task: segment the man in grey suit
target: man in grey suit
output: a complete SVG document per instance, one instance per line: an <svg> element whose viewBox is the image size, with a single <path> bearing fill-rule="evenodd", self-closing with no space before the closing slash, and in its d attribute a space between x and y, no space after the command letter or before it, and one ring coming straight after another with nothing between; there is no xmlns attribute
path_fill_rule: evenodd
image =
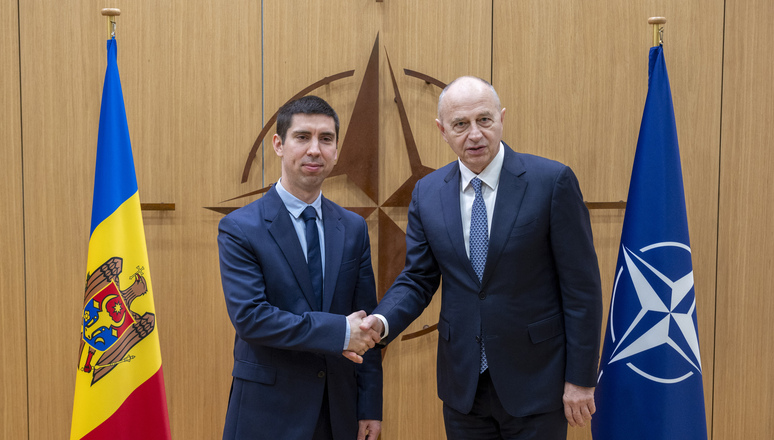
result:
<svg viewBox="0 0 774 440"><path fill-rule="evenodd" d="M462 77L449 84L439 97L437 127L459 159L421 179L414 188L408 214L406 263L404 269L362 328L376 330L387 344L421 314L442 282L437 369L438 393L442 401L448 439L515 439L556 440L566 438L568 424L582 427L595 411L593 393L596 379L602 311L599 272L588 215L576 177L568 167L552 160L515 152L501 140L505 112L493 87L480 78Z"/></svg>
<svg viewBox="0 0 774 440"><path fill-rule="evenodd" d="M218 238L222 284L229 316L235 329L233 378L223 439L310 440L376 440L381 430L382 402L382 380L381 355L377 349L364 353L373 346L379 335L360 328L361 321L377 304L366 221L362 217L340 207L322 196L321 188L323 181L333 168L336 160L339 123L335 112L323 99L307 96L280 107L272 144L282 163L282 178L260 199L224 217L220 222Z"/></svg>

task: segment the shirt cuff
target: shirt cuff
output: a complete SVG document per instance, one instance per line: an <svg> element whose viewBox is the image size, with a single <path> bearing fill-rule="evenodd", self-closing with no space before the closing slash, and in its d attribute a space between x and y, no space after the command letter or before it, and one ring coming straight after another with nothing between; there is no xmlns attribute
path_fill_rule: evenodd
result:
<svg viewBox="0 0 774 440"><path fill-rule="evenodd" d="M389 325L386 319L383 315L379 314L373 314L373 315L381 320L384 326L384 331L382 335L380 335L381 339L382 339L386 338L389 334Z"/></svg>
<svg viewBox="0 0 774 440"><path fill-rule="evenodd" d="M345 319L346 325L346 332L344 342L343 350L346 351L349 345L350 340L351 330L350 326L349 319Z"/></svg>

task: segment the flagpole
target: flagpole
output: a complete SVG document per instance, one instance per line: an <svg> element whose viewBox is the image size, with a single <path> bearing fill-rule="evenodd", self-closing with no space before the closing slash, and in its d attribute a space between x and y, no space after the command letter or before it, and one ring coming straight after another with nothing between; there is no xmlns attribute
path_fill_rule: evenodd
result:
<svg viewBox="0 0 774 440"><path fill-rule="evenodd" d="M647 20L649 24L653 25L653 47L659 46L663 44L662 34L663 30L663 25L667 21L665 17L651 17Z"/></svg>
<svg viewBox="0 0 774 440"><path fill-rule="evenodd" d="M120 9L116 8L104 8L100 11L102 15L108 17L108 39L116 37L115 36L116 20L116 16L119 16L121 13Z"/></svg>

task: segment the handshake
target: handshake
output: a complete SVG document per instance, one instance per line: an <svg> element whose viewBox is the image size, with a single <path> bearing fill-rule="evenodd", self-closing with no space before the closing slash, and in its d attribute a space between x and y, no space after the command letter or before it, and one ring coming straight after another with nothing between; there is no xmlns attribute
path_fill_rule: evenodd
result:
<svg viewBox="0 0 774 440"><path fill-rule="evenodd" d="M362 355L369 349L373 348L381 339L381 336L384 330L384 324L380 319L373 315L367 315L363 310L352 313L346 317L349 323L350 329L350 339L346 350L342 352L343 356L355 363L363 363Z"/></svg>

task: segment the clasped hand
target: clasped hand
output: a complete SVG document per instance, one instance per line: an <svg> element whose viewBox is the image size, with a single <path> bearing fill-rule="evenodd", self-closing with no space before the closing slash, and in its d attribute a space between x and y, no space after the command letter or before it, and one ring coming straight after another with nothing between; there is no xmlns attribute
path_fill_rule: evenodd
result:
<svg viewBox="0 0 774 440"><path fill-rule="evenodd" d="M369 349L373 348L381 339L381 332L380 328L382 324L380 320L373 316L369 316L362 310L353 313L347 316L350 328L350 338L348 348L342 352L344 357L356 363L363 363L362 355Z"/></svg>

